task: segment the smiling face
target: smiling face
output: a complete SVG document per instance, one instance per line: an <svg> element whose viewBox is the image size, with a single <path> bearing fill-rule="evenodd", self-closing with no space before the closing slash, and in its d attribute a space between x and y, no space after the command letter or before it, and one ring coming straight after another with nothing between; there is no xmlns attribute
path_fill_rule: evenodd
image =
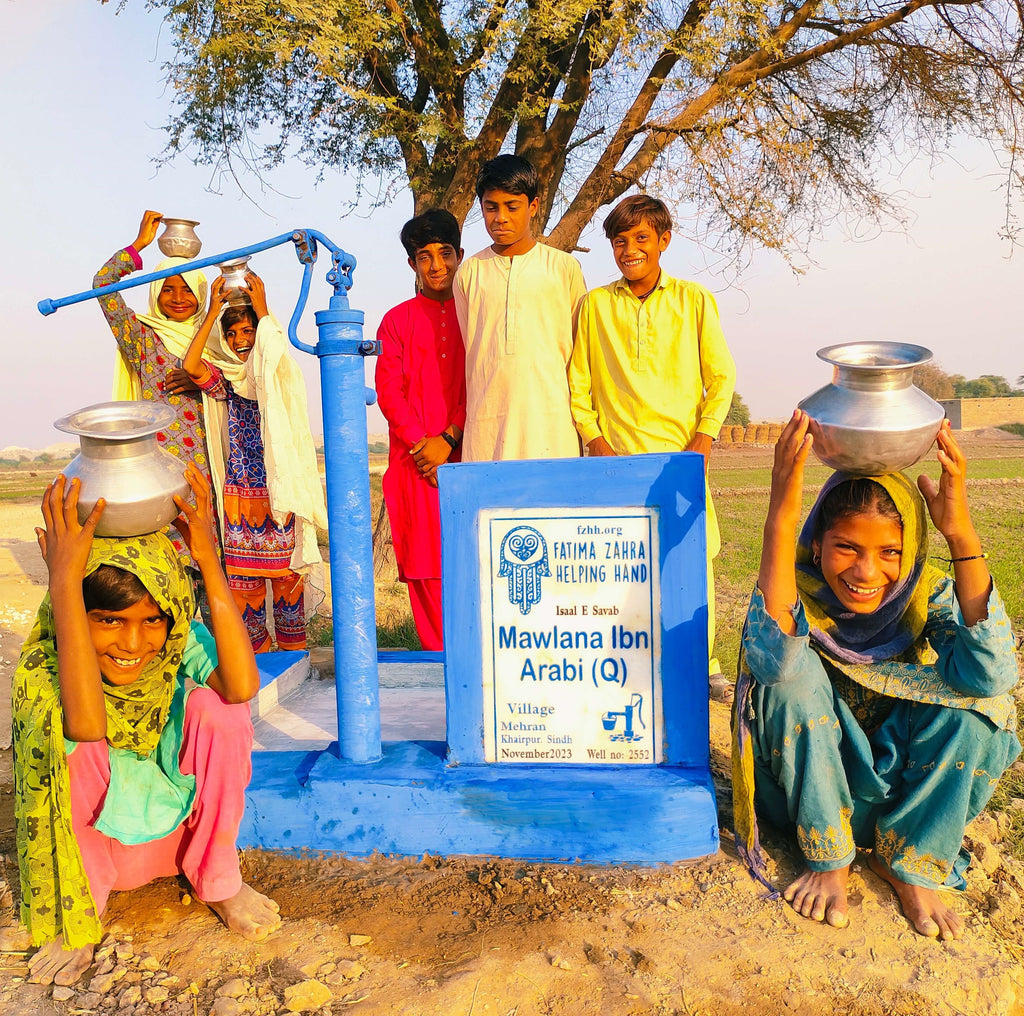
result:
<svg viewBox="0 0 1024 1016"><path fill-rule="evenodd" d="M660 233L645 219L636 226L615 234L611 239L612 248L616 263L629 285L632 292L638 296L645 295L654 289L660 276L660 254L666 250L671 238L671 231Z"/></svg>
<svg viewBox="0 0 1024 1016"><path fill-rule="evenodd" d="M162 649L168 637L169 620L148 593L143 598L128 608L117 610L92 609L87 614L91 640L97 656L101 676L106 683L119 687L129 685L140 677L146 665L152 661Z"/></svg>
<svg viewBox="0 0 1024 1016"><path fill-rule="evenodd" d="M819 541L813 541L813 551L820 559L820 567L825 580L841 604L853 613L868 614L879 608L900 577L903 538L902 528L895 520L873 513L859 513L838 518Z"/></svg>
<svg viewBox="0 0 1024 1016"><path fill-rule="evenodd" d="M451 298L454 275L463 257L463 250L457 250L449 243L432 242L416 250L415 258L410 258L409 263L416 273L421 292L429 298L441 301Z"/></svg>
<svg viewBox="0 0 1024 1016"><path fill-rule="evenodd" d="M492 239L494 252L507 256L527 253L536 243L531 231L532 220L539 209L539 198L530 199L524 194L513 194L497 188L485 191L480 200L482 213L486 230Z"/></svg>
<svg viewBox="0 0 1024 1016"><path fill-rule="evenodd" d="M157 305L161 312L172 321L179 322L184 322L196 314L198 310L198 301L195 295L186 283L182 276L176 275L165 279L157 299Z"/></svg>
<svg viewBox="0 0 1024 1016"><path fill-rule="evenodd" d="M225 341L239 359L245 362L249 357L256 339L257 329L249 317L245 317L240 320L228 326L224 332Z"/></svg>

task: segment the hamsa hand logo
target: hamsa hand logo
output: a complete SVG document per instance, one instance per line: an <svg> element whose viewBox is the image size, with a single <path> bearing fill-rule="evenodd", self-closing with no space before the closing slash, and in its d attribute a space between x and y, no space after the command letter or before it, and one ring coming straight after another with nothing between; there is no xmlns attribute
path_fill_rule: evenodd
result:
<svg viewBox="0 0 1024 1016"><path fill-rule="evenodd" d="M550 575L547 546L543 536L534 528L527 526L516 526L505 535L500 548L498 577L508 577L508 593L510 602L518 605L522 614L528 614L534 604L539 603L542 595L541 579Z"/></svg>

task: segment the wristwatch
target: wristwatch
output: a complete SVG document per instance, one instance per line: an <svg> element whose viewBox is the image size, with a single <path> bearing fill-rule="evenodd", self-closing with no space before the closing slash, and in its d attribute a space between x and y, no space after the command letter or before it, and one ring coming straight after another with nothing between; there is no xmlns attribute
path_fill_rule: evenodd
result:
<svg viewBox="0 0 1024 1016"><path fill-rule="evenodd" d="M459 443L457 439L446 431L442 431L440 435L454 451L457 447Z"/></svg>

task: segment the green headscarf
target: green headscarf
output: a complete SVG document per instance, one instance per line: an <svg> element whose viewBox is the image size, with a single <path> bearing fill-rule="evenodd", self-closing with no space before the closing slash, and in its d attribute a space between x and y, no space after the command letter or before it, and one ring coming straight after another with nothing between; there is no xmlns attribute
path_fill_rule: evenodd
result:
<svg viewBox="0 0 1024 1016"><path fill-rule="evenodd" d="M21 920L31 932L33 944L42 945L63 935L66 948L72 949L100 941L101 927L72 827L70 786L62 716L53 612L48 593L40 606L34 628L24 644L13 682L12 697L17 843L22 894ZM120 688L104 684L108 745L145 758L154 753L170 714L178 670L187 644L195 606L191 584L169 539L160 533L125 539L95 538L86 571L88 575L104 564L135 574L163 612L171 619L166 643L136 681Z"/></svg>

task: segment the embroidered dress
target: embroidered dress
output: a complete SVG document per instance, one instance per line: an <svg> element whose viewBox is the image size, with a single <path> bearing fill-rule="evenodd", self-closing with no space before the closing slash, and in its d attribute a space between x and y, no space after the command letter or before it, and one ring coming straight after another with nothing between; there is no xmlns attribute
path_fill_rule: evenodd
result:
<svg viewBox="0 0 1024 1016"><path fill-rule="evenodd" d="M120 292L96 297L116 341L122 366L119 371L127 369L130 385L116 386L118 399L136 398L168 405L174 410L176 418L165 431L158 432L156 438L161 448L181 460L183 469L190 460L199 467L213 487L206 445L206 432L201 392L191 392L181 395L167 395L164 390L167 372L179 366L179 357L184 353L171 353L152 326L145 323L127 306ZM128 249L116 252L94 277L93 288L100 288L115 283L142 266L141 260ZM191 566L191 557L174 528L165 530L179 554ZM200 311L206 298L205 282L196 285ZM197 272L186 272L191 276L202 276Z"/></svg>
<svg viewBox="0 0 1024 1016"><path fill-rule="evenodd" d="M443 649L441 594L441 551L438 491L422 477L408 449L424 437L437 435L451 424L463 430L466 418L465 355L453 300L441 302L419 295L387 312L376 334L383 347L377 362L375 380L380 407L389 424L389 464L381 485L392 529L399 579L408 584L413 614L422 647L427 650ZM448 462L460 461L461 450L454 448Z"/></svg>
<svg viewBox="0 0 1024 1016"><path fill-rule="evenodd" d="M169 541L160 533L128 539L94 539L86 574L105 564L135 574L170 621L166 643L136 681L121 687L103 684L107 721L107 740L78 744L64 739L54 620L48 593L39 609L35 626L23 646L12 689L17 844L22 893L21 918L37 946L63 936L66 947L77 948L99 941L102 933L99 917L111 887L131 888L157 876L184 870L198 891L229 891L226 896L203 895L211 901L230 897L242 886L235 844L243 809L252 731L247 704L227 705L212 689L195 689L204 701L192 704L194 684L204 685L217 664L214 637L196 621L192 587ZM216 714L213 730L204 718Z"/></svg>
<svg viewBox="0 0 1024 1016"><path fill-rule="evenodd" d="M270 636L266 626L265 579L271 578L276 637L280 649L305 649L305 621L302 577L291 570L290 564L295 546L295 518L290 514L281 525L273 517L267 480L259 403L238 394L219 369L208 364L209 376L199 384L208 397L227 403L228 454L225 463L225 481L222 495L225 569L228 575L229 585L245 621L254 649L263 652L270 646Z"/></svg>
<svg viewBox="0 0 1024 1016"><path fill-rule="evenodd" d="M961 849L964 827L984 808L1001 775L1020 753L1011 691L1017 679L1013 634L998 592L992 587L986 620L964 625L951 578L927 564L924 501L903 475L874 477L894 499L904 524L900 579L884 603L870 615L842 613L812 559L810 545L822 496L844 477L838 474L826 484L802 532L798 552L799 601L794 609L795 635L786 635L766 612L760 590L754 589L743 635L733 754L734 810L738 849L755 875L767 884L753 805L775 825L794 828L808 868L826 872L849 864L857 847L873 848L897 878L910 885L963 887L968 855Z"/></svg>

